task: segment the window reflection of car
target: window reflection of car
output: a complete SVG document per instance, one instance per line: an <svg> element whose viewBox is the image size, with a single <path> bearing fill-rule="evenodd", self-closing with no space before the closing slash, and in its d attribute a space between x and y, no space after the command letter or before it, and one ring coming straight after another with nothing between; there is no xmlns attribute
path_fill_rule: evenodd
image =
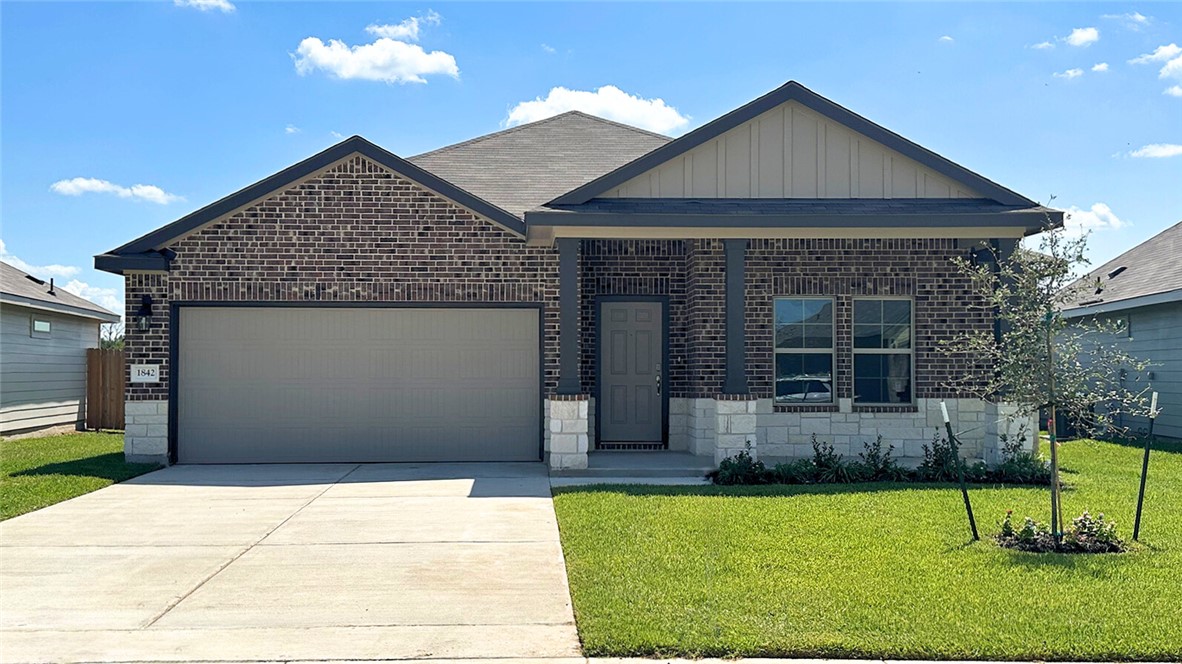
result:
<svg viewBox="0 0 1182 664"><path fill-rule="evenodd" d="M776 382L776 401L781 402L827 403L831 402L831 379L827 376L822 377L800 376L779 378Z"/></svg>

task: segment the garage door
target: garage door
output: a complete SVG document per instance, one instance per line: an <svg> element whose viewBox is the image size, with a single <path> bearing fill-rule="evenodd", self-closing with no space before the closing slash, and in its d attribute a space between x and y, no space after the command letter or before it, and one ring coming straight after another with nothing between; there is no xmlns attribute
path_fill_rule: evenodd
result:
<svg viewBox="0 0 1182 664"><path fill-rule="evenodd" d="M540 429L539 326L537 309L182 307L178 310L177 415L178 460L183 463L219 463L539 460Z"/></svg>

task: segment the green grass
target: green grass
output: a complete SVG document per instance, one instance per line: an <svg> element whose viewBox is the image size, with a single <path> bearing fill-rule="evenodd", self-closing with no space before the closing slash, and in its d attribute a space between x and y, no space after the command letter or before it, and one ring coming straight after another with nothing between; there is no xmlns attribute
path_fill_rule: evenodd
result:
<svg viewBox="0 0 1182 664"><path fill-rule="evenodd" d="M0 441L0 521L84 494L153 470L157 465L124 463L122 434L88 432Z"/></svg>
<svg viewBox="0 0 1182 664"><path fill-rule="evenodd" d="M1182 660L1182 446L1163 446L1152 457L1141 540L1130 553L1098 555L1030 554L1001 549L991 539L1005 510L1049 521L1049 488L973 487L971 495L983 541L971 543L961 495L954 485L874 484L801 487L598 487L560 490L555 499L579 632L587 655L853 657L912 659L1083 660ZM1061 446L1065 478L1064 508L1068 519L1087 509L1115 518L1123 538L1131 538L1141 456L1139 448L1092 441L1073 441Z"/></svg>

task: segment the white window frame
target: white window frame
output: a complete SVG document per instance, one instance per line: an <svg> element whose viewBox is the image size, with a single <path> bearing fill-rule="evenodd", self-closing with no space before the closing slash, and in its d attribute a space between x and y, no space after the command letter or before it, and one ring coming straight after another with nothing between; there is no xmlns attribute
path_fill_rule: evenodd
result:
<svg viewBox="0 0 1182 664"><path fill-rule="evenodd" d="M915 317L915 298L907 296L865 296L853 298L850 314L850 337L851 359L850 372L851 398L854 406L909 406L916 404L916 369L915 352L916 340ZM906 301L910 303L909 312L910 343L908 349L862 348L856 347L856 309L858 301ZM910 400L906 402L871 402L858 400L856 384L857 379L856 368L858 354L869 355L909 355Z"/></svg>
<svg viewBox="0 0 1182 664"><path fill-rule="evenodd" d="M35 315L30 315L30 337L34 338L47 339L52 337L52 331L53 327L52 320L46 317L39 317ZM43 323L47 326L45 330L38 330L38 323Z"/></svg>
<svg viewBox="0 0 1182 664"><path fill-rule="evenodd" d="M802 406L815 405L822 406L836 404L837 378L837 355L836 351L837 321L837 301L835 296L810 296L778 295L773 297L772 310L772 342L773 358L771 370L772 374L772 401L775 406ZM806 300L828 302L831 306L831 344L829 349L797 348L778 348L776 340L776 303L782 300ZM814 401L779 401L776 396L777 372L778 368L777 357L781 354L829 354L831 358L830 397L828 402Z"/></svg>

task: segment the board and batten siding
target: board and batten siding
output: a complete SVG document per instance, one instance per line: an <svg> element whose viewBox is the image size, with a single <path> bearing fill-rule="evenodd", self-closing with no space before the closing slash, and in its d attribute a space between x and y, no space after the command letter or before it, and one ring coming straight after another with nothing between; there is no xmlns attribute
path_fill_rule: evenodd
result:
<svg viewBox="0 0 1182 664"><path fill-rule="evenodd" d="M601 195L608 198L864 198L877 199L904 198L983 198L981 194L974 192L935 171L817 113L796 102L787 102Z"/></svg>
<svg viewBox="0 0 1182 664"><path fill-rule="evenodd" d="M99 346L100 326L99 321L57 313L5 304L0 309L0 432L7 433L78 423L85 419L86 369L86 349ZM51 332L49 338L35 338L30 334L32 317L51 322Z"/></svg>
<svg viewBox="0 0 1182 664"><path fill-rule="evenodd" d="M1103 342L1108 343L1113 341L1131 355L1153 363L1148 371L1153 377L1148 381L1151 388L1158 391L1160 414L1155 423L1155 435L1182 439L1182 302L1148 306L1110 313L1109 318L1127 318L1129 334L1112 340L1107 334ZM1125 417L1120 425L1129 427L1134 434L1148 429L1147 417ZM1137 377L1130 372L1127 383L1137 390L1137 385L1133 382Z"/></svg>

